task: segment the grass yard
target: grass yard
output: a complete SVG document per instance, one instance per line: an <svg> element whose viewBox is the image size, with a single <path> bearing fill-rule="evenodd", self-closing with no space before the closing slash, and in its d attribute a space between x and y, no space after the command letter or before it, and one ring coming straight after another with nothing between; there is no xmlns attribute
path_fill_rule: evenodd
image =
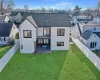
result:
<svg viewBox="0 0 100 80"><path fill-rule="evenodd" d="M4 56L7 51L12 47L10 46L3 46L1 47L0 48L0 59Z"/></svg>
<svg viewBox="0 0 100 80"><path fill-rule="evenodd" d="M100 71L89 61L75 45L71 45L69 52L65 51L55 51L51 54L20 54L19 50L13 57L4 69L0 74L0 80L100 80Z"/></svg>

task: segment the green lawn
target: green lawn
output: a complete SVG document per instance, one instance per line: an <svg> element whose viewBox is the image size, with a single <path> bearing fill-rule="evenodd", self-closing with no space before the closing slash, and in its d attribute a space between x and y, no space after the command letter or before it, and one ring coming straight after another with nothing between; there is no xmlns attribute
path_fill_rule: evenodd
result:
<svg viewBox="0 0 100 80"><path fill-rule="evenodd" d="M64 51L55 51L51 54L20 54L19 51L16 53L4 69L0 74L0 80L100 80L100 71L89 61L75 45L71 45L71 47L69 51L70 52Z"/></svg>
<svg viewBox="0 0 100 80"><path fill-rule="evenodd" d="M0 47L0 59L4 56L7 51L12 47L10 46L2 46L4 47Z"/></svg>

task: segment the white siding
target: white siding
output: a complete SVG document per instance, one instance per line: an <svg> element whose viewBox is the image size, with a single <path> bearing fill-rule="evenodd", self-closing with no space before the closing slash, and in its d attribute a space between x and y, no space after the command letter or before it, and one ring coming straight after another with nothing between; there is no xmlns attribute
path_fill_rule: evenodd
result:
<svg viewBox="0 0 100 80"><path fill-rule="evenodd" d="M14 23L13 26L11 30L11 32L9 36L10 38L15 39L16 37L17 32L18 34L18 29L16 25Z"/></svg>
<svg viewBox="0 0 100 80"><path fill-rule="evenodd" d="M69 50L69 39L70 27L51 27L51 50ZM57 29L65 29L65 36L57 36ZM57 42L64 42L64 46L57 46Z"/></svg>
<svg viewBox="0 0 100 80"><path fill-rule="evenodd" d="M72 32L71 30L72 34L72 35L74 38L78 38L78 36L80 36L79 28L78 28L77 24L72 28Z"/></svg>
<svg viewBox="0 0 100 80"><path fill-rule="evenodd" d="M0 45L4 45L8 44L10 38L9 37L0 37ZM5 38L6 41L4 41L4 38Z"/></svg>
<svg viewBox="0 0 100 80"><path fill-rule="evenodd" d="M9 19L7 15L4 20L7 24L10 19Z"/></svg>
<svg viewBox="0 0 100 80"><path fill-rule="evenodd" d="M36 36L36 28L26 19L20 26L20 49L21 53L33 53L35 50ZM23 30L32 30L32 38L23 38ZM23 49L21 49L21 45L23 45Z"/></svg>
<svg viewBox="0 0 100 80"><path fill-rule="evenodd" d="M9 41L14 40L16 37L17 32L18 34L18 29L14 23L13 26L11 30L10 35L8 37L0 37L0 45L4 44L3 45L9 44ZM4 38L5 38L6 41L4 41Z"/></svg>
<svg viewBox="0 0 100 80"><path fill-rule="evenodd" d="M37 35L39 36L43 36L43 28L37 28Z"/></svg>

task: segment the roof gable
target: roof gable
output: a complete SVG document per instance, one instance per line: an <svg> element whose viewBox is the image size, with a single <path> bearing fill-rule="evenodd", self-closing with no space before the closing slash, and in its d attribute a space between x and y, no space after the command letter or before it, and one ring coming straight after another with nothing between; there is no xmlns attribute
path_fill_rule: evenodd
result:
<svg viewBox="0 0 100 80"><path fill-rule="evenodd" d="M27 22L36 28L37 26L35 22L34 23L34 19L33 21L31 16L27 17L19 26L20 28L25 26L27 23ZM24 25L24 26L21 25L25 24ZM27 26L29 27L28 24Z"/></svg>
<svg viewBox="0 0 100 80"><path fill-rule="evenodd" d="M26 19L33 25L36 27L37 27L37 25L32 17L33 16L28 16Z"/></svg>
<svg viewBox="0 0 100 80"><path fill-rule="evenodd" d="M18 17L22 16L21 13L19 13L15 16Z"/></svg>
<svg viewBox="0 0 100 80"><path fill-rule="evenodd" d="M82 37L86 40L87 40L92 36L92 32L88 30L87 30L81 34L81 38Z"/></svg>

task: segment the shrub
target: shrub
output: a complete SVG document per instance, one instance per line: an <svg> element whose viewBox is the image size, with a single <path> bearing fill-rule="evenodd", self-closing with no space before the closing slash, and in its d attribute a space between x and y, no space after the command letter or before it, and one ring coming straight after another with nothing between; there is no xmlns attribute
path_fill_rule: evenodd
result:
<svg viewBox="0 0 100 80"><path fill-rule="evenodd" d="M19 39L19 33L16 34L16 39Z"/></svg>

